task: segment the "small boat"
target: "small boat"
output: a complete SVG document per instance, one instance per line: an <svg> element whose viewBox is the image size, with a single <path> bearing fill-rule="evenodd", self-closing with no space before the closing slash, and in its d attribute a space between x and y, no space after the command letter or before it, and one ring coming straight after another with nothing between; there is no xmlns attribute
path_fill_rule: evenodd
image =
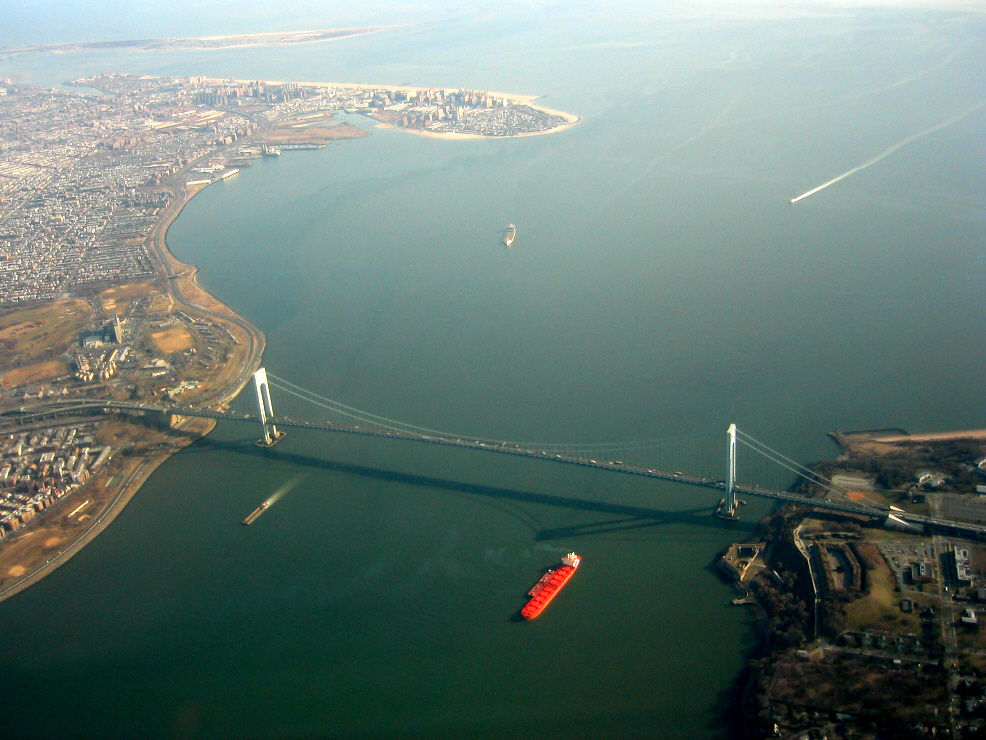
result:
<svg viewBox="0 0 986 740"><path fill-rule="evenodd" d="M270 501L265 501L250 514L247 518L242 521L242 524L247 525L251 524L255 519L259 517L270 504Z"/></svg>
<svg viewBox="0 0 986 740"><path fill-rule="evenodd" d="M511 246L515 239L516 235L516 228L514 224L509 224L504 235L503 239L503 243L507 246Z"/></svg>

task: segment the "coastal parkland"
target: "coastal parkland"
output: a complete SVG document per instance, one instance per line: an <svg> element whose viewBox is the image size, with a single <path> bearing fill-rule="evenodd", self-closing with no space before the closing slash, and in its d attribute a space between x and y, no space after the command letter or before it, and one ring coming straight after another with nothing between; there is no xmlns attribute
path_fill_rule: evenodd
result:
<svg viewBox="0 0 986 740"><path fill-rule="evenodd" d="M190 198L208 186L234 176L257 159L326 146L337 140L367 136L367 130L341 119L341 113L364 115L376 125L442 138L508 137L558 132L578 120L576 116L537 108L530 97L479 91L384 86L103 74L71 82L77 90L54 90L0 81L0 384L0 416L26 404L65 401L181 405L224 410L260 366L265 340L262 332L197 286L195 268L173 258L166 245L166 230ZM173 424L156 425L118 415L106 418L68 417L0 430L0 600L28 587L63 562L106 526L161 462L214 427L215 418L186 417ZM324 32L170 41L195 47L326 41L341 34ZM341 35L373 31L355 28Z"/></svg>

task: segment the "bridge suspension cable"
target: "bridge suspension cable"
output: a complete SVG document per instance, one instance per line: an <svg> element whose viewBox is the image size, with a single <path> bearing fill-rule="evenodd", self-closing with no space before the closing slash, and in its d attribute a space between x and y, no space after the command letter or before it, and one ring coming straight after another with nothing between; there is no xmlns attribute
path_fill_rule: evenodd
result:
<svg viewBox="0 0 986 740"><path fill-rule="evenodd" d="M738 440L750 449L773 462L831 493L851 501L848 490L836 486L830 480L745 433L737 428ZM877 504L866 497L861 497L869 503L875 505Z"/></svg>
<svg viewBox="0 0 986 740"><path fill-rule="evenodd" d="M738 439L751 449L787 469L813 482L825 486L829 481L822 476L798 462L747 434L737 427Z"/></svg>
<svg viewBox="0 0 986 740"><path fill-rule="evenodd" d="M312 404L334 412L355 420L376 425L396 431L409 431L446 436L443 432L400 422L352 407L322 396L268 373L272 385L278 389Z"/></svg>
<svg viewBox="0 0 986 740"><path fill-rule="evenodd" d="M567 443L519 442L453 433L400 421L354 407L319 394L271 373L266 374L272 386L307 403L340 415L369 427L455 442L465 441L471 444L484 444L502 448L516 448L558 453L589 459L594 463L596 458L623 464L617 457L628 460L634 455L663 448L674 458L679 454L672 448L714 439L714 435L694 435L686 437L641 440L629 442ZM736 428L737 440L764 459L844 500L854 500L845 489L835 485L829 480L793 459ZM683 463L673 458L670 466L676 471Z"/></svg>
<svg viewBox="0 0 986 740"><path fill-rule="evenodd" d="M639 451L713 439L713 435L706 434L683 437L640 440L628 442L578 443L557 443L523 442L485 438L448 432L403 422L357 408L326 397L268 372L267 376L272 386L304 401L363 423L380 426L387 429L454 439L461 438L498 445L515 445L521 447L562 452L590 451L594 453Z"/></svg>

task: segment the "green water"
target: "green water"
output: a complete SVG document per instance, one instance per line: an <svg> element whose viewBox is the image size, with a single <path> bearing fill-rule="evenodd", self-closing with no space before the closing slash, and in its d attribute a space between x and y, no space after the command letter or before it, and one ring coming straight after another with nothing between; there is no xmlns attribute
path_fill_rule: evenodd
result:
<svg viewBox="0 0 986 740"><path fill-rule="evenodd" d="M608 441L720 434L731 422L804 462L830 455L829 429L898 426L929 430L982 426L983 225L982 112L914 141L883 161L795 205L787 201L986 98L980 75L984 26L974 18L942 14L854 11L810 17L720 17L658 9L619 19L588 7L552 15L460 17L331 47L186 55L115 55L0 62L0 73L58 81L71 68L245 77L406 82L547 94L544 104L581 115L580 124L560 134L502 141L439 141L367 127L372 136L263 161L195 198L168 234L176 255L200 267L202 284L268 333L265 365L277 375L345 403L416 424L485 437L555 442ZM1 606L3 687L15 695L43 697L44 711L20 711L4 720L11 736L712 738L728 733L727 694L752 646L750 613L727 606L733 593L708 567L722 546L747 537L763 505L748 506L745 523L726 525L709 517L715 496L689 489L492 455L297 431L270 453L252 446L257 430L226 424L157 471L115 524L51 578ZM540 572L571 548L585 557L578 576L540 620L520 624L515 615ZM251 528L238 524L260 501L302 476ZM499 242L507 222L518 224L517 242L507 251ZM275 405L294 414L298 405L275 392Z"/></svg>

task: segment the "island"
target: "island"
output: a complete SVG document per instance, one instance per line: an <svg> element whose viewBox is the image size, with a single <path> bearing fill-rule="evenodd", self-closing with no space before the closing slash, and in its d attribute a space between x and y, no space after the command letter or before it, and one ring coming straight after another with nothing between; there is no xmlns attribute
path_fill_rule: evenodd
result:
<svg viewBox="0 0 986 740"><path fill-rule="evenodd" d="M72 81L78 92L0 83L0 345L4 349L0 372L0 600L19 592L57 568L108 525L160 463L212 429L214 420L136 413L107 415L69 403L51 412L52 400L159 402L225 409L258 369L266 342L262 332L198 286L195 268L176 259L167 249L166 230L190 199L207 187L226 181L257 160L369 135L344 115L363 115L374 124L422 135L462 139L523 136L561 131L579 119L575 116L535 107L532 97L479 91L372 85L143 76L109 73ZM311 39L306 33L235 37L236 42L293 43Z"/></svg>

